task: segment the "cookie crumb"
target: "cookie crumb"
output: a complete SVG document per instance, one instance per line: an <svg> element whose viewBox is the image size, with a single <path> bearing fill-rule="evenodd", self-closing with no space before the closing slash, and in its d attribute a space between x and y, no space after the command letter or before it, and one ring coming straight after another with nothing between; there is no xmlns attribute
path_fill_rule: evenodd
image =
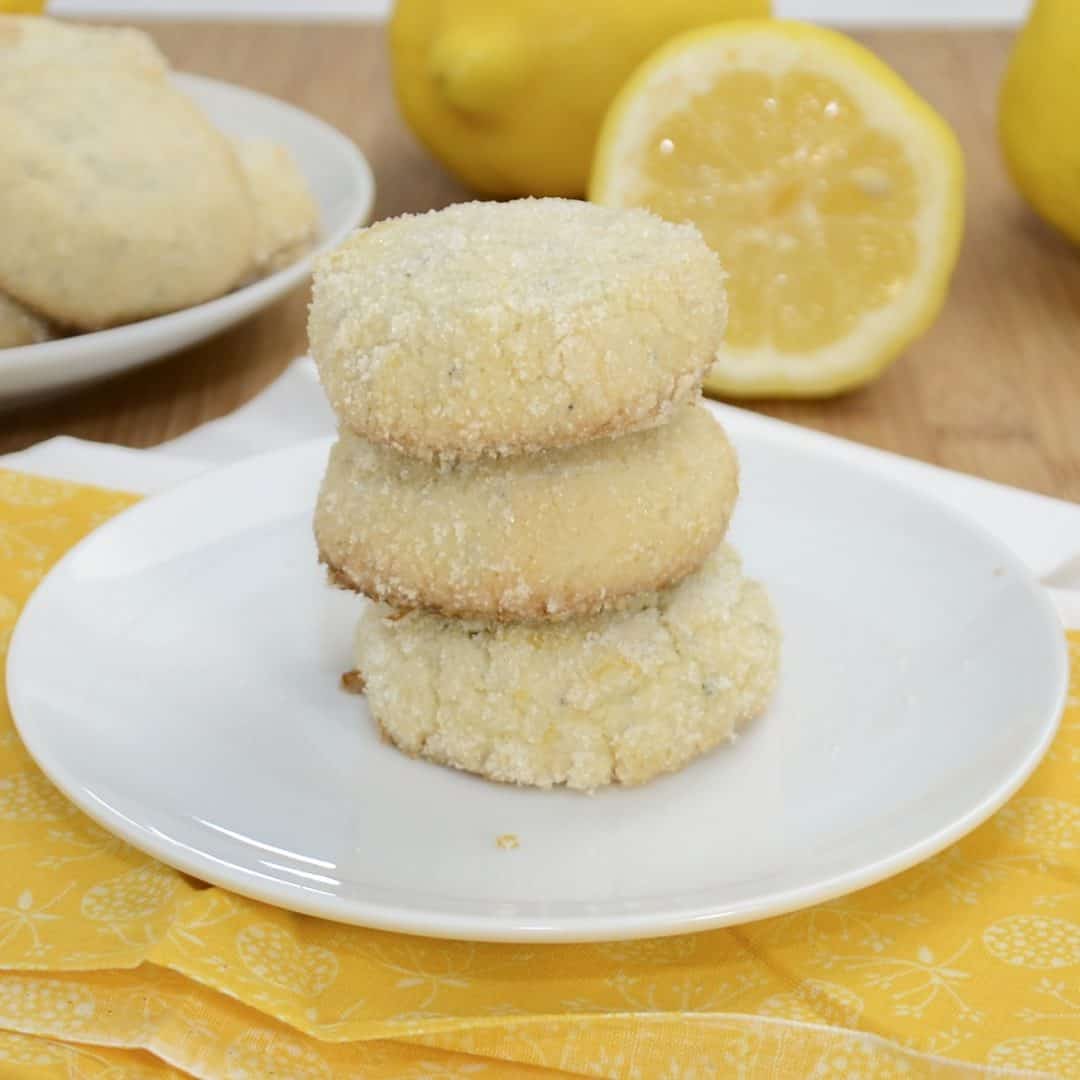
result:
<svg viewBox="0 0 1080 1080"><path fill-rule="evenodd" d="M496 846L503 850L514 850L520 848L519 839L516 834L509 833L496 836Z"/></svg>
<svg viewBox="0 0 1080 1080"><path fill-rule="evenodd" d="M357 668L343 673L341 677L341 683L342 689L351 694L363 694L366 687L366 681L361 673Z"/></svg>

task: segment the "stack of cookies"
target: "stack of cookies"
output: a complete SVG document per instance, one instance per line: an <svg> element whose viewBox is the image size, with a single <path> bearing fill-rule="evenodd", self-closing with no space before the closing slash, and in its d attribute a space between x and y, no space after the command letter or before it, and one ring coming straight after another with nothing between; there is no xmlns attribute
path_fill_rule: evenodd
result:
<svg viewBox="0 0 1080 1080"><path fill-rule="evenodd" d="M456 205L440 212L386 221L356 234L317 267L309 326L311 347L340 426L318 501L314 531L332 582L371 597L357 631L357 665L373 715L388 740L409 753L502 781L592 789L612 782L637 783L680 767L724 740L764 708L776 680L779 635L763 589L742 577L737 557L723 540L738 492L737 460L721 427L701 401L699 382L722 340L726 319L723 276L715 256L694 228L666 223L645 212L550 199Z"/></svg>

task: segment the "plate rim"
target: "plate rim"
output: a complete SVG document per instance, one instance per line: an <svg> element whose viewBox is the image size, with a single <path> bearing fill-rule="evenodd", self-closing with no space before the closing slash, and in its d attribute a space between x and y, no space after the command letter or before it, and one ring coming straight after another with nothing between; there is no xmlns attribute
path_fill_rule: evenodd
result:
<svg viewBox="0 0 1080 1080"><path fill-rule="evenodd" d="M247 97L259 103L288 113L319 131L321 137L336 145L360 190L360 196L337 228L318 239L318 243L296 261L272 273L212 299L175 311L106 329L0 350L0 383L5 375L24 374L30 365L55 367L88 359L103 350L125 347L147 332L161 334L186 323L192 316L212 321L222 316L224 320L213 330L196 336L190 344L198 343L249 317L292 289L311 274L315 259L338 244L358 227L370 220L378 190L371 164L355 142L327 121L292 103L235 83L175 70L169 74L181 86ZM0 384L0 407L17 404L21 401L117 375L170 356L171 348L153 355L80 377L51 380L9 393Z"/></svg>
<svg viewBox="0 0 1080 1080"><path fill-rule="evenodd" d="M110 519L69 549L39 583L19 614L10 642L6 666L7 692L14 724L28 753L47 778L84 813L108 831L165 864L234 893L292 911L337 922L393 932L477 942L538 943L577 943L659 937L710 930L782 915L842 896L885 880L933 856L974 830L1009 800L1029 778L1050 747L1058 731L1068 694L1069 672L1066 632L1048 595L1017 554L978 522L914 485L884 473L869 462L851 459L842 464L872 475L876 481L921 501L975 536L1025 585L1025 591L1056 635L1053 707L1040 719L1038 734L1026 752L979 802L918 841L863 864L812 883L737 902L690 905L668 914L654 912L559 916L469 914L397 906L387 902L329 895L293 881L272 878L246 867L228 864L238 878L215 870L224 861L208 853L194 851L104 804L40 743L20 719L20 659L38 606L46 602L67 566L88 544L108 542L108 534L161 501L244 469L261 470L277 459L321 452L333 442L330 435L256 455L198 475L163 492L154 493ZM736 424L726 421L735 442L744 437L782 444L773 431ZM836 461L821 455L827 467Z"/></svg>

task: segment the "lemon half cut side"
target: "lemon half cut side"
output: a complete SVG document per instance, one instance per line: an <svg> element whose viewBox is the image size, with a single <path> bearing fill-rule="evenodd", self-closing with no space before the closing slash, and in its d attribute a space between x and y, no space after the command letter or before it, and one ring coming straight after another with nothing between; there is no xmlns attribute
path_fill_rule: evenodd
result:
<svg viewBox="0 0 1080 1080"><path fill-rule="evenodd" d="M676 37L645 61L614 100L601 130L590 185L590 199L609 206L643 206L670 220L694 222L725 265L730 308L728 337L706 379L706 390L725 396L827 396L869 381L929 326L943 305L963 228L964 173L961 149L949 125L882 61L843 34L794 22L753 19L715 26Z"/></svg>

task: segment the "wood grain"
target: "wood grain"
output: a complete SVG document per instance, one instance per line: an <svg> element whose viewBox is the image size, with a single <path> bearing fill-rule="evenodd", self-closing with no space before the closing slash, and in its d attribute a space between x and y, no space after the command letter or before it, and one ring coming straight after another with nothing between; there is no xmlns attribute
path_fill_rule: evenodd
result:
<svg viewBox="0 0 1080 1080"><path fill-rule="evenodd" d="M968 223L961 259L946 309L936 324L881 380L863 391L825 402L754 403L764 413L964 471L1080 502L1080 255L1034 218L1013 192L998 158L994 129L996 91L1012 35L1004 31L879 31L859 36L941 110L958 131L968 162ZM146 24L177 67L233 81L296 103L334 124L357 142L373 164L378 185L377 217L442 206L468 195L425 154L405 128L393 104L383 31L355 25L178 24ZM52 402L0 416L0 451L16 449L59 433L136 446L150 446L233 409L271 381L305 345L306 290L301 290L267 312L212 341L150 367Z"/></svg>

